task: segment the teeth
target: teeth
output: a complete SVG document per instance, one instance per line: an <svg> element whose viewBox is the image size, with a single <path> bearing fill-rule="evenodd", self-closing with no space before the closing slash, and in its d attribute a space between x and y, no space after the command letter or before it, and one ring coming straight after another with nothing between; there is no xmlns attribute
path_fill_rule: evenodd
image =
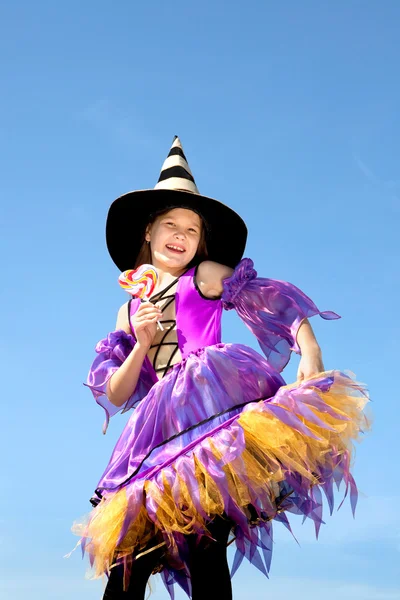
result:
<svg viewBox="0 0 400 600"><path fill-rule="evenodd" d="M167 247L178 251L180 252L184 252L185 251L181 248L177 247L173 245L167 245Z"/></svg>

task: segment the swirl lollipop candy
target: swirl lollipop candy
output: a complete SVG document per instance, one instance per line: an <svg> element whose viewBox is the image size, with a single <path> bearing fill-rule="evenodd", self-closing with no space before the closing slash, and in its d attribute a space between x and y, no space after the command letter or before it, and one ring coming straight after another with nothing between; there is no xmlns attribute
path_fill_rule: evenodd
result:
<svg viewBox="0 0 400 600"><path fill-rule="evenodd" d="M120 274L118 281L122 288L132 295L141 299L147 300L151 297L158 279L158 274L152 265L144 264L136 269L127 270Z"/></svg>
<svg viewBox="0 0 400 600"><path fill-rule="evenodd" d="M149 300L154 290L159 275L152 265L144 264L136 269L127 270L121 273L118 279L120 286L126 291L133 296L141 299L142 300ZM163 332L163 328L160 322L157 323Z"/></svg>

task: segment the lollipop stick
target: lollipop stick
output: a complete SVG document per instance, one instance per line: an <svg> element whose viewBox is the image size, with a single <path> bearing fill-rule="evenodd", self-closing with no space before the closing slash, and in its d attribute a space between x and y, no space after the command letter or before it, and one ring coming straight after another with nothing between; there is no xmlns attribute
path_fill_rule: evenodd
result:
<svg viewBox="0 0 400 600"><path fill-rule="evenodd" d="M158 325L161 331L164 331L164 329L160 321L157 321L157 325ZM146 301L150 301L150 298L146 297L144 297L143 300Z"/></svg>

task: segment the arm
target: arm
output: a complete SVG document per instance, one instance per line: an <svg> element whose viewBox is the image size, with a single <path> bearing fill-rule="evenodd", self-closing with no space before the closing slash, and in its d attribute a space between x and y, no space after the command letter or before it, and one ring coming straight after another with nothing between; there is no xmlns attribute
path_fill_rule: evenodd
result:
<svg viewBox="0 0 400 600"><path fill-rule="evenodd" d="M306 379L324 371L324 368L321 349L318 343L308 319L304 319L298 330L297 336L297 340L301 353L301 358L297 373L297 378L299 381Z"/></svg>
<svg viewBox="0 0 400 600"><path fill-rule="evenodd" d="M211 261L203 261L198 267L196 277L196 282L198 287L203 295L208 298L220 298L223 292L223 280L230 277L234 270L224 265Z"/></svg>
<svg viewBox="0 0 400 600"><path fill-rule="evenodd" d="M139 379L143 363L156 333L157 325L157 321L160 317L161 312L159 308L148 302L141 304L137 312L132 318L132 324L134 329L137 342L130 353L120 367L111 377L108 381L106 390L108 398L113 405L120 407L129 399L135 389ZM130 332L130 325L128 321L127 308L127 304L124 304L120 309L117 317L116 330L122 330L128 333Z"/></svg>
<svg viewBox="0 0 400 600"><path fill-rule="evenodd" d="M90 388L97 404L103 408L106 414L106 419L103 426L103 434L107 430L110 418L120 411L125 412L134 408L147 394L155 382L154 375L143 363L146 353L145 349L149 347L151 343L153 330L150 322L149 308L145 303L141 305L131 321L135 329L135 336L131 331L128 316L127 304L124 304L119 311L117 321L117 329L111 332L96 344L96 354L89 371L85 385ZM160 315L155 312L155 307L151 304L151 309L158 319ZM151 333L149 337L147 327Z"/></svg>
<svg viewBox="0 0 400 600"><path fill-rule="evenodd" d="M114 406L121 407L128 399L136 388L144 360L148 351L137 343L127 358L117 371L110 378L107 383L107 397Z"/></svg>

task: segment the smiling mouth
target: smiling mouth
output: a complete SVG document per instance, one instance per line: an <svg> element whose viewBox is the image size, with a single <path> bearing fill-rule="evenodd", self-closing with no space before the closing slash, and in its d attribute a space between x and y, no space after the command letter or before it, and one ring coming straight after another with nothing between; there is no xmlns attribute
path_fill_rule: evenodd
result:
<svg viewBox="0 0 400 600"><path fill-rule="evenodd" d="M179 253L181 254L185 252L185 249L179 246L168 244L167 243L166 248L169 250L174 252Z"/></svg>

